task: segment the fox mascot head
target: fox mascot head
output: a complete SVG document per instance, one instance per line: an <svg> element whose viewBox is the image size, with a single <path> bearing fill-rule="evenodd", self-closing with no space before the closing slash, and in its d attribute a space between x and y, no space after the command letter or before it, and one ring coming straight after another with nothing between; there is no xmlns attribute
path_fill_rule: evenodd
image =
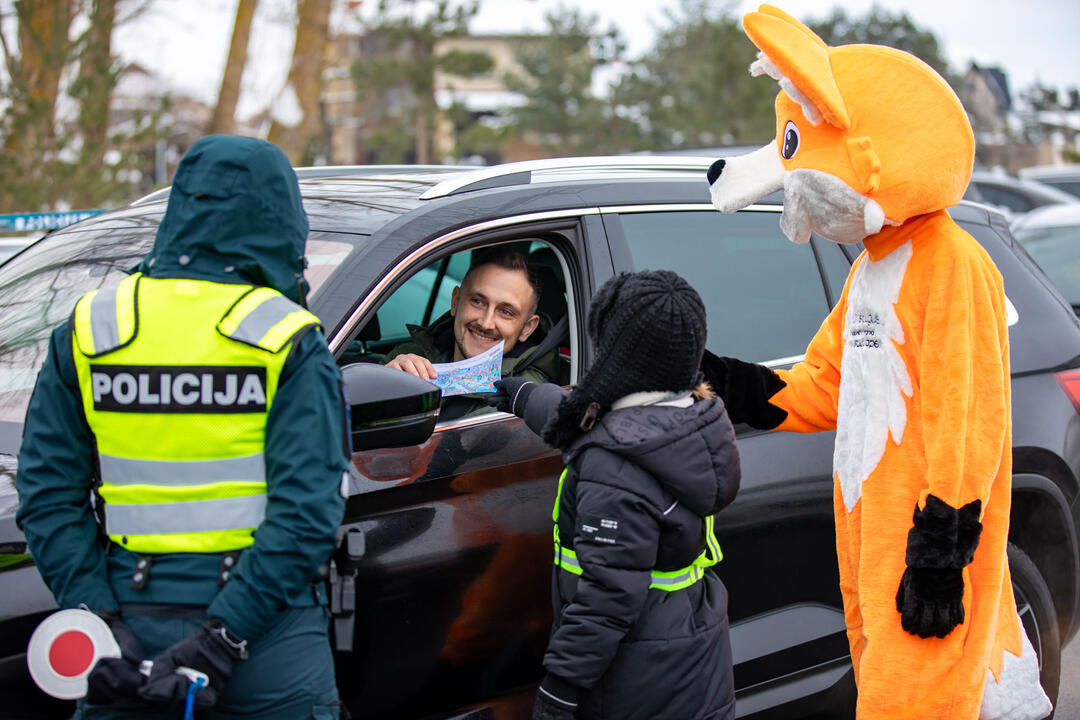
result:
<svg viewBox="0 0 1080 720"><path fill-rule="evenodd" d="M828 46L806 26L777 8L765 4L744 16L744 30L760 51L750 70L753 75L768 74L781 85L776 101L777 141L747 155L717 160L707 172L713 204L722 212L734 212L783 187L785 207L780 226L793 242L807 242L812 230L837 243L855 243L889 225L899 225L912 217L949 207L960 200L970 179L974 156L974 138L965 110L947 82L927 64L907 53L879 45Z"/></svg>

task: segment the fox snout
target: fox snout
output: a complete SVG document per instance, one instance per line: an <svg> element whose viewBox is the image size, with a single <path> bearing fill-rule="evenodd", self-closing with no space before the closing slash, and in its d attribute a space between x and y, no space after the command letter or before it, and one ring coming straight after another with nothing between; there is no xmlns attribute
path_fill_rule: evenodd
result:
<svg viewBox="0 0 1080 720"><path fill-rule="evenodd" d="M707 172L707 177L709 185L712 185L722 173L726 164L726 159L717 159L710 167Z"/></svg>

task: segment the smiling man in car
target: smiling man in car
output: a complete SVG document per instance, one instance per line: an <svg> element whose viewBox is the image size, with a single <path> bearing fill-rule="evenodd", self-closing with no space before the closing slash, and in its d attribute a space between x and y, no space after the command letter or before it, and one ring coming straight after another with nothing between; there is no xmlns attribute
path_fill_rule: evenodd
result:
<svg viewBox="0 0 1080 720"><path fill-rule="evenodd" d="M519 375L535 382L551 382L557 375L559 358L557 348L533 360L538 341L551 329L550 320L536 313L542 287L539 278L522 251L503 246L476 251L461 285L453 290L449 311L427 327L407 325L412 340L394 347L388 355L386 365L426 379L434 379L437 374L433 364L459 361L480 354L502 341L504 356L501 372L502 376ZM474 395L465 395L460 400L446 399L439 417L445 420L491 410Z"/></svg>

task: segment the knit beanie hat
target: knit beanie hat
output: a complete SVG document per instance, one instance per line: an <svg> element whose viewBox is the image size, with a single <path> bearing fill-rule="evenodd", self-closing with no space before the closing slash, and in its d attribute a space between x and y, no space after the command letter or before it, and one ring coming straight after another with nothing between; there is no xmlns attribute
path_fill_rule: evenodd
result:
<svg viewBox="0 0 1080 720"><path fill-rule="evenodd" d="M614 401L630 393L648 391L686 391L696 386L706 341L706 311L700 296L683 278L671 271L661 270L620 274L605 283L595 295L590 306L587 329L597 351L594 362L580 382L560 404L556 415L543 431L543 439L550 444L564 450L582 433L590 429L600 415L608 410Z"/></svg>

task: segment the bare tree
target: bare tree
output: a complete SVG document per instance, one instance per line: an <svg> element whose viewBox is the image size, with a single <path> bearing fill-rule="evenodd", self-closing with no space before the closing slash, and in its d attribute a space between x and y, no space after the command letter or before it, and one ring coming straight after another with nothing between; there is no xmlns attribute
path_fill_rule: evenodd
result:
<svg viewBox="0 0 1080 720"><path fill-rule="evenodd" d="M69 31L76 4L76 0L22 0L14 4L14 13L17 24L17 51L10 48L1 26L0 37L8 78L5 95L11 104L2 121L4 159L0 163L0 206L11 206L14 185L31 181L35 190L27 199L33 208L53 206L57 199L54 187L41 176L55 159L59 148L54 125L56 104L63 70L70 57L72 44L69 38Z"/></svg>
<svg viewBox="0 0 1080 720"><path fill-rule="evenodd" d="M251 27L258 0L239 0L236 13L230 47L215 109L207 130L208 134L228 134L233 131L235 113L240 91L240 84L246 64Z"/></svg>
<svg viewBox="0 0 1080 720"><path fill-rule="evenodd" d="M0 3L0 48L7 73L0 77L0 100L5 106L0 118L0 211L37 211L62 207L95 207L127 199L144 174L144 158L159 133L164 101L158 109L128 111L119 119L111 102L121 67L112 53L112 33L117 26L141 15L149 6L149 0L22 0ZM77 18L86 19L85 30L75 36L70 35ZM60 105L76 110L58 115Z"/></svg>
<svg viewBox="0 0 1080 720"><path fill-rule="evenodd" d="M70 198L75 207L88 206L94 203L99 189L94 187L95 181L100 181L100 171L107 147L111 96L117 81L117 73L111 50L111 39L116 20L116 0L92 0L89 15L90 25L81 39L82 49L79 55L79 68L77 77L70 90L72 97L80 104L77 123L81 146Z"/></svg>
<svg viewBox="0 0 1080 720"><path fill-rule="evenodd" d="M329 32L329 19L331 0L298 0L296 37L290 69L285 86L272 111L272 122L268 135L268 140L280 146L294 165L301 165L314 154L313 150L320 144L321 128L319 102L323 86L323 72L325 65L325 53Z"/></svg>

